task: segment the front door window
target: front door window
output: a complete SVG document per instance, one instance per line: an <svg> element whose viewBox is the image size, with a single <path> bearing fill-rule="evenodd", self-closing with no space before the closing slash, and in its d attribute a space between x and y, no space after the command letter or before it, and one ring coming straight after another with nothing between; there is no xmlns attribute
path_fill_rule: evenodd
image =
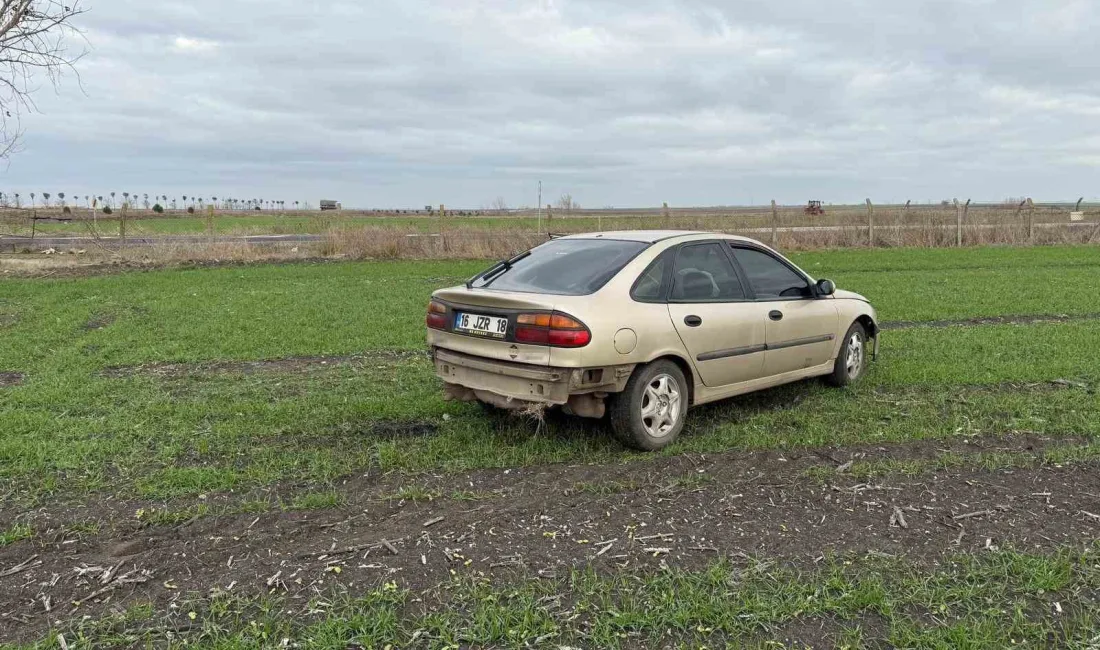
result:
<svg viewBox="0 0 1100 650"><path fill-rule="evenodd" d="M808 281L789 267L765 252L746 248L734 248L734 254L754 290L758 300L774 300L808 298L812 296L810 285Z"/></svg>

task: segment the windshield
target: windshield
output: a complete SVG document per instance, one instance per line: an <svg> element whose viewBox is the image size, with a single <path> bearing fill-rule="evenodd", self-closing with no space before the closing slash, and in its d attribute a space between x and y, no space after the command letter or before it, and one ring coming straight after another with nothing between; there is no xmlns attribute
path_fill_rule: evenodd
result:
<svg viewBox="0 0 1100 650"><path fill-rule="evenodd" d="M498 266L473 282L474 287L505 291L567 295L586 295L598 290L649 244L640 242L593 239L557 239L533 249L525 256L518 257L509 267Z"/></svg>

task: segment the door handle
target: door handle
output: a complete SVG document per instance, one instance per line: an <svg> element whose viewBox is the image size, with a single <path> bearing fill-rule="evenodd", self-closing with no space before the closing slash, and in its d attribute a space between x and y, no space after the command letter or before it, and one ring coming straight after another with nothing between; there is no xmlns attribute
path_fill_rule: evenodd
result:
<svg viewBox="0 0 1100 650"><path fill-rule="evenodd" d="M783 318L783 312L776 310L772 310L774 311L769 312L769 318L774 321L781 321Z"/></svg>
<svg viewBox="0 0 1100 650"><path fill-rule="evenodd" d="M698 327L702 325L702 318L696 315L689 315L684 318L684 322L687 326L692 327Z"/></svg>

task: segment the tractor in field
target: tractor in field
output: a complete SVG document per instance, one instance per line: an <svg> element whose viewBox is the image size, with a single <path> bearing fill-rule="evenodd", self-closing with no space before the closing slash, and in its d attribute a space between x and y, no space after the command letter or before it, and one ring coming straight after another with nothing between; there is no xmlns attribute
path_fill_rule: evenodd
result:
<svg viewBox="0 0 1100 650"><path fill-rule="evenodd" d="M820 216L826 214L821 201L817 200L810 200L804 210L804 213L809 216Z"/></svg>

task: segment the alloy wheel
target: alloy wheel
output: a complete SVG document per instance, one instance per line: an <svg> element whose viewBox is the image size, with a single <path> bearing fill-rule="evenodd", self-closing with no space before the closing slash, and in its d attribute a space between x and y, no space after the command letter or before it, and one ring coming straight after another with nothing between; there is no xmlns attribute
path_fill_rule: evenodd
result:
<svg viewBox="0 0 1100 650"><path fill-rule="evenodd" d="M865 353L865 347L863 337L860 332L854 332L847 342L846 365L848 374L851 379L859 377L863 370Z"/></svg>
<svg viewBox="0 0 1100 650"><path fill-rule="evenodd" d="M668 435L675 427L681 415L681 396L679 386L674 378L666 374L662 374L653 378L645 388L641 405L641 418L643 426L650 436L658 438Z"/></svg>

